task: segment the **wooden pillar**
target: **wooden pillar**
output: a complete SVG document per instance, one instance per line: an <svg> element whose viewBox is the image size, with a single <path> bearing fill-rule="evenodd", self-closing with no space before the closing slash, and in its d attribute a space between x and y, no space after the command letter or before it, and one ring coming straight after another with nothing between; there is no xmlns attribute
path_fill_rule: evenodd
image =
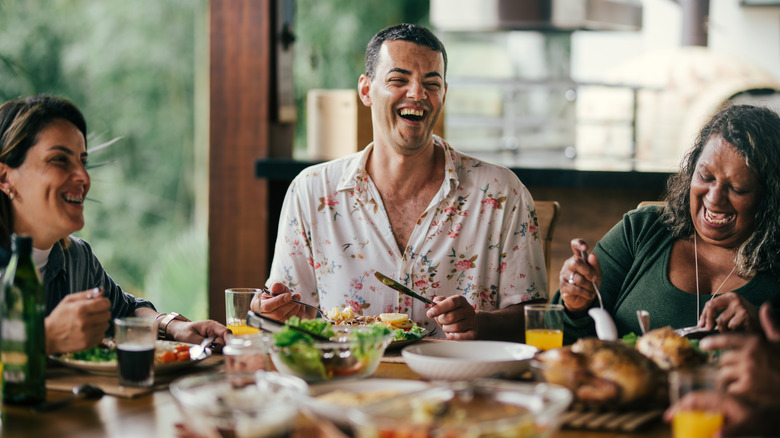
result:
<svg viewBox="0 0 780 438"><path fill-rule="evenodd" d="M271 104L274 58L273 42L274 12L273 0L210 0L210 110L209 183L209 318L225 323L224 289L232 287L262 287L267 276L269 234L268 229L268 182L254 177L254 164L256 159L269 156L273 126Z"/></svg>

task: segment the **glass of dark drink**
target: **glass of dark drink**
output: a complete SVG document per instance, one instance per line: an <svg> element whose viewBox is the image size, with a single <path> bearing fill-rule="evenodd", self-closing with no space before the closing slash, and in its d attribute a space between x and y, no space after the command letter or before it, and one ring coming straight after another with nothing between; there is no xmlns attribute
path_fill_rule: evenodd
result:
<svg viewBox="0 0 780 438"><path fill-rule="evenodd" d="M155 344L157 336L154 319L148 318L127 317L115 320L119 382L121 386L144 387L151 387L154 382L154 366Z"/></svg>

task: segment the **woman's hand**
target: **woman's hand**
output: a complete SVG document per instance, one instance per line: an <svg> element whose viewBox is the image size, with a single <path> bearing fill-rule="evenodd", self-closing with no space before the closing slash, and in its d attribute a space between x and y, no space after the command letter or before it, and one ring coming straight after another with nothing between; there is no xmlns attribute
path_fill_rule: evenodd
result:
<svg viewBox="0 0 780 438"><path fill-rule="evenodd" d="M706 303L697 325L710 331L714 330L716 324L720 332L735 331L759 332L760 328L757 308L749 302L739 295L733 292L728 292L713 298Z"/></svg>
<svg viewBox="0 0 780 438"><path fill-rule="evenodd" d="M67 295L62 299L45 320L46 354L67 353L88 349L96 345L104 338L106 331L109 327L111 318L110 309L110 301L102 296L103 290L94 289Z"/></svg>
<svg viewBox="0 0 780 438"><path fill-rule="evenodd" d="M216 352L221 351L222 347L226 344L227 336L230 332L225 326L213 320L207 320L190 322L186 321L174 320L168 325L167 331L176 341L194 344L200 344L205 338L210 337L214 339L211 346Z"/></svg>
<svg viewBox="0 0 780 438"><path fill-rule="evenodd" d="M601 284L601 271L597 256L589 253L586 264L580 257L580 252L589 250L586 242L581 239L575 239L571 241L572 256L565 261L560 273L560 292L563 303L568 311L575 314L582 313L590 307L596 298L596 293L592 283Z"/></svg>
<svg viewBox="0 0 780 438"><path fill-rule="evenodd" d="M747 335L743 334L727 334L706 337L700 341L700 347L705 350L722 350L720 355L718 377L719 382L728 393L762 404L771 404L780 406L776 395L780 392L780 324L772 321L770 304L766 303L760 308L760 318L765 337L758 334Z"/></svg>
<svg viewBox="0 0 780 438"><path fill-rule="evenodd" d="M250 310L280 321L285 321L293 316L297 316L301 318L312 318L316 316L314 312L299 304L291 302L291 300L301 300L301 295L297 293L292 293L283 283L273 283L268 290L271 294L261 293L256 293L250 304Z"/></svg>

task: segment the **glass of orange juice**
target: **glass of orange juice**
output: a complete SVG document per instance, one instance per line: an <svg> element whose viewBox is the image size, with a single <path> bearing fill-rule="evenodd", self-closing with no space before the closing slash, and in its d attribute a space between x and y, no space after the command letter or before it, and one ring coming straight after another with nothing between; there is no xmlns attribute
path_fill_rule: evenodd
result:
<svg viewBox="0 0 780 438"><path fill-rule="evenodd" d="M258 333L259 329L247 325L247 314L250 309L250 304L252 299L256 293L261 293L263 289L243 288L232 288L225 290L226 310L226 326L231 330L234 335L245 335Z"/></svg>
<svg viewBox="0 0 780 438"><path fill-rule="evenodd" d="M528 305L524 307L525 327L525 343L536 347L541 351L562 347L563 341L563 315L564 309L563 305L557 304L539 304L537 305Z"/></svg>
<svg viewBox="0 0 780 438"><path fill-rule="evenodd" d="M704 410L684 409L676 412L672 421L673 438L712 438L722 428L724 421L723 413L718 410ZM676 370L669 373L670 401L675 404L688 393L696 391L718 391L716 379L717 371L713 366L702 366L697 368Z"/></svg>

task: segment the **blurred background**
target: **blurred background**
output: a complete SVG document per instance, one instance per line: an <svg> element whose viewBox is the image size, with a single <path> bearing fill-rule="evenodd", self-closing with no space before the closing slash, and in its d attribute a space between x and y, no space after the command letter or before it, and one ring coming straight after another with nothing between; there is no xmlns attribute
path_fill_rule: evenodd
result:
<svg viewBox="0 0 780 438"><path fill-rule="evenodd" d="M353 94L363 67L364 48L373 33L386 26L405 21L430 26L444 42L449 54L449 90L442 127L445 138L457 149L512 167L559 169L673 172L703 121L726 102L737 101L766 104L780 110L780 2L773 0L556 0L540 1L462 0L274 0L294 25L289 123L293 123L293 157L303 161L331 158L366 146L362 141L334 151L328 143L329 115L339 121L336 131L354 130L360 111ZM112 146L90 155L92 183L85 227L78 235L88 240L111 276L128 292L151 299L162 312L175 310L195 319L208 317L209 99L209 0L109 0L5 0L0 3L0 100L45 92L69 98L84 111L89 128L88 148L119 138ZM571 232L561 232L565 244L556 246L564 256ZM561 199L540 189L533 196Z"/></svg>

